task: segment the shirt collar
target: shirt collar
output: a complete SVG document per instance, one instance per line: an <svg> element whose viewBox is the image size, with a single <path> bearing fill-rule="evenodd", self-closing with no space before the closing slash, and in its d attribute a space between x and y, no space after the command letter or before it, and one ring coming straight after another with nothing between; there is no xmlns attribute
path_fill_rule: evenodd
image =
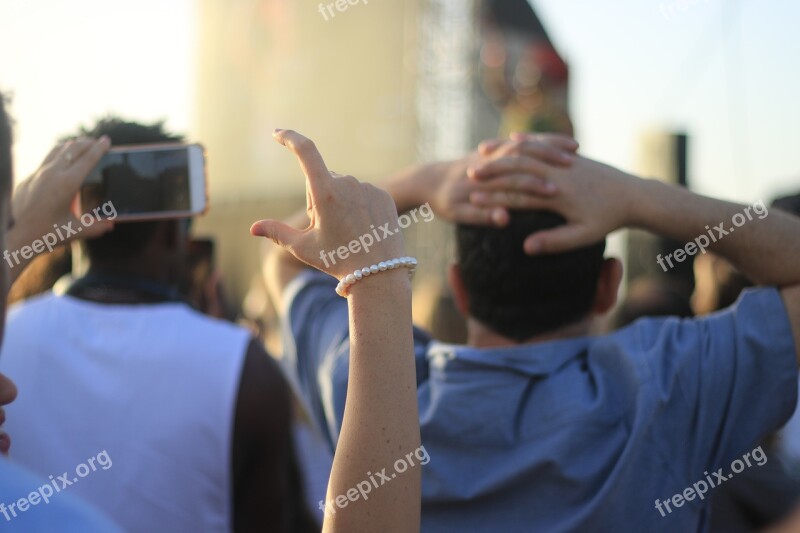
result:
<svg viewBox="0 0 800 533"><path fill-rule="evenodd" d="M442 343L435 341L431 343L427 353L429 364L432 368L451 371L463 368L478 366L509 370L531 376L543 376L551 374L575 358L585 353L592 337L577 337L568 339L498 348L476 348L468 346Z"/></svg>

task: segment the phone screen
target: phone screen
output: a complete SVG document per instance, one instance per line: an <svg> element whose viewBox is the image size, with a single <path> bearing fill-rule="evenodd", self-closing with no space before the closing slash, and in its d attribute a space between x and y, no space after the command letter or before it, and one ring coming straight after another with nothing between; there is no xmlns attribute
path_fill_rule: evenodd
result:
<svg viewBox="0 0 800 533"><path fill-rule="evenodd" d="M191 208L191 197L189 173L189 153L186 146L173 148L111 151L103 156L99 164L85 180L81 193L81 204L84 211L100 206L106 202L111 201L120 215L143 214L153 214L163 212L188 212Z"/></svg>

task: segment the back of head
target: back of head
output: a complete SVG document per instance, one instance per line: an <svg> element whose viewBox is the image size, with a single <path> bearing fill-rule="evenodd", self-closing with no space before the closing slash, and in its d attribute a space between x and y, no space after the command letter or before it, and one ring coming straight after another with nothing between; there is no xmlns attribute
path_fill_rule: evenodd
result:
<svg viewBox="0 0 800 533"><path fill-rule="evenodd" d="M85 241L85 249L91 261L125 261L135 257L141 252L160 226L175 221L148 221L138 222L117 223L113 230L97 238ZM78 135L96 138L106 135L111 141L112 147L136 144L171 143L184 142L182 137L165 131L162 121L149 125L125 121L116 117L109 117L100 120L91 128L81 128Z"/></svg>
<svg viewBox="0 0 800 533"><path fill-rule="evenodd" d="M469 301L469 312L472 317L502 336L517 342L523 342L535 336L555 331L587 317L594 303L598 281L604 262L605 240L586 247L560 254L529 256L524 253L523 242L533 232L562 225L566 222L560 215L547 211L512 211L509 225L503 228L461 225L457 226L457 258L461 276Z"/></svg>

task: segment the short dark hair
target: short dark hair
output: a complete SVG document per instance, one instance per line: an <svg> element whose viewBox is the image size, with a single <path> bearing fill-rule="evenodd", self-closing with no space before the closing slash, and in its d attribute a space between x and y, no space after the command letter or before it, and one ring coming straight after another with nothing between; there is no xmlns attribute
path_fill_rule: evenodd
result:
<svg viewBox="0 0 800 533"><path fill-rule="evenodd" d="M5 109L6 98L0 93L0 191L6 194L10 194L10 190L13 172L12 167L12 133L11 120Z"/></svg>
<svg viewBox="0 0 800 533"><path fill-rule="evenodd" d="M111 257L123 260L134 257L139 254L161 225L171 223L168 221L146 221L140 222L117 223L113 230L97 238L85 240L85 248L90 259ZM99 138L104 135L109 137L112 146L158 143L183 142L184 137L165 131L163 120L149 125L124 120L114 115L100 119L92 128L80 127L78 136L85 136Z"/></svg>
<svg viewBox="0 0 800 533"><path fill-rule="evenodd" d="M466 225L457 225L457 258L461 275L469 300L469 312L471 316L504 337L520 342L580 321L588 315L594 302L598 279L604 262L605 240L569 252L550 255L527 256L522 248L525 238L533 232L553 228L566 223L564 217L549 211L511 211L509 225L503 228Z"/></svg>

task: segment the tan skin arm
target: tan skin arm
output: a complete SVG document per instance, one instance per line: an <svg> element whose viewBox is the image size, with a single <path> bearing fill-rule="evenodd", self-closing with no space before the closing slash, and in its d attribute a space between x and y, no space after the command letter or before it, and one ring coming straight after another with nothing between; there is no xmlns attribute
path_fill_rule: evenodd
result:
<svg viewBox="0 0 800 533"><path fill-rule="evenodd" d="M328 491L328 501L346 493L365 479L368 471L379 471L420 447L420 443L410 305L411 293L406 269L396 269L365 278L352 287L348 302L350 318L350 374L343 424L334 460ZM328 171L321 156L311 141L293 131L276 130L275 139L295 153L306 176L308 227L300 230L279 221L265 220L254 224L250 233L269 238L279 245L282 253L340 279L368 262L373 263L405 255L402 236L384 240L369 253L325 267L319 257L320 250L330 250L349 242L368 231L371 224L396 223L397 213L394 202L386 192L348 176L337 177ZM418 531L420 526L421 473L419 468L411 468L391 482L373 491L367 500L353 502L325 518L323 531ZM293 264L288 257L273 257L272 261L285 261L285 265Z"/></svg>

